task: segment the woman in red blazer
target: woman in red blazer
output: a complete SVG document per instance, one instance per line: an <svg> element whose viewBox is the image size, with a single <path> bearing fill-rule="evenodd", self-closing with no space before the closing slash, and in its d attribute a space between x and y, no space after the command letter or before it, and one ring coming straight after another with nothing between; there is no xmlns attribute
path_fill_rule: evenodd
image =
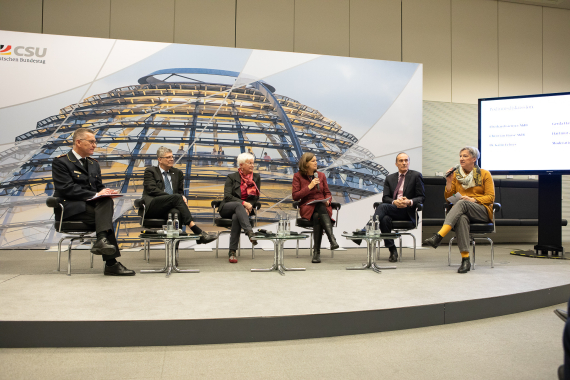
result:
<svg viewBox="0 0 570 380"><path fill-rule="evenodd" d="M300 202L300 213L301 217L313 221L313 238L314 240L312 258L312 263L320 263L320 249L323 230L327 234L332 250L340 248L333 234L332 223L332 209L330 205L332 198L331 192L329 190L325 174L317 171L317 157L312 153L304 153L299 162L299 171L294 174L292 186L292 194L293 200ZM326 199L331 198L326 201L310 204L306 204L314 200ZM317 172L317 178L314 177Z"/></svg>

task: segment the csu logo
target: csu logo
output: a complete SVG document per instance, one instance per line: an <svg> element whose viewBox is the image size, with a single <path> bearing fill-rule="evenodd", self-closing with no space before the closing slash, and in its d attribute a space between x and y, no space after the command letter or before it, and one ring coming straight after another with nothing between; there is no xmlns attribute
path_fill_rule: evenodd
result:
<svg viewBox="0 0 570 380"><path fill-rule="evenodd" d="M0 45L0 55L11 55L13 50L14 55L18 56L33 57L31 56L40 57L44 57L47 52L47 48L31 47L18 46L13 49L11 45Z"/></svg>

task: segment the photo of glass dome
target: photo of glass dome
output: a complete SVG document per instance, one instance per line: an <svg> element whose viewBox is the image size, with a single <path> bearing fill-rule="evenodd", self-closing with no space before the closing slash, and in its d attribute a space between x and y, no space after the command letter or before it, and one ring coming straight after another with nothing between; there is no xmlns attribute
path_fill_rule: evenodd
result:
<svg viewBox="0 0 570 380"><path fill-rule="evenodd" d="M240 153L249 152L256 156L255 169L262 176L260 223L269 223L278 219L278 213L291 212L291 181L303 152L313 152L317 157L320 170L325 172L335 201L347 203L383 192L383 180L389 171L374 161L374 154L356 144L358 139L335 122L311 107L278 92L269 82L257 81L243 87L234 88L232 84L239 72L198 68L175 68L156 71L138 79L138 83L88 97L79 103L62 108L58 114L38 121L36 129L17 135L15 147L0 154L0 172L4 172L4 180L0 184L2 223L0 247L35 246L49 246L59 239L53 229L53 216L45 204L45 198L54 194L50 165L54 157L65 153L72 148L72 133L82 126L96 130L97 147L93 156L100 164L105 185L121 192L125 197L115 200L115 217L117 236L125 247L139 244L136 237L140 231L139 218L133 208L133 201L141 196L143 189L143 174L146 166L157 165L156 152L160 146L170 147L174 154L177 167L185 173L185 189L191 212L200 224L212 224L211 200L222 199L225 177L236 170L236 158ZM17 160L18 146L36 150L31 158L22 163Z"/></svg>

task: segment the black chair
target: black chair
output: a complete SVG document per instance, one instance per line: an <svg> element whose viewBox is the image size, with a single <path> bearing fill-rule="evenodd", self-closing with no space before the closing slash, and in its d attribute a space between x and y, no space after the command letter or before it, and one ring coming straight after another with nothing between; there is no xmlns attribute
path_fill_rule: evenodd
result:
<svg viewBox="0 0 570 380"><path fill-rule="evenodd" d="M475 239L483 239L489 241L491 245L491 267L494 268L494 253L493 240L486 236L487 234L496 232L495 217L495 213L501 211L501 204L497 203L493 203L493 215L492 222L488 223L476 223L470 222L470 226L469 231L470 242L473 246L472 265L473 270L475 270L475 254L476 248ZM456 236L455 236L450 239L449 243L448 258L448 266L451 266L451 251L452 243ZM445 203L445 214L447 217L447 213L451 208L454 205L450 203Z"/></svg>
<svg viewBox="0 0 570 380"><path fill-rule="evenodd" d="M414 260L416 260L416 237L412 233L408 232L417 228L419 224L419 219L418 212L423 210L423 204L414 203L412 206L415 210L415 220L411 221L392 220L392 230L400 235L407 235L412 236L413 240L414 256ZM401 263L402 255L402 240L400 236L399 241L399 260ZM374 210L383 202L375 202L373 205ZM377 251L379 254L380 250ZM380 244L380 241L377 242Z"/></svg>
<svg viewBox="0 0 570 380"><path fill-rule="evenodd" d="M216 218L216 209L218 209L222 201L217 200L211 202L213 213L213 224L219 227L226 228L226 231L219 232L218 237L216 241L216 258L218 258L219 242L219 236L225 233L231 233L232 219L222 218L218 216ZM252 228L257 226L257 212L261 207L261 202L257 202L252 205L254 210L254 215L250 215L250 223ZM255 258L254 251L254 247L253 244L251 249L252 255L252 259ZM238 257L241 253L241 242L238 246Z"/></svg>
<svg viewBox="0 0 570 380"><path fill-rule="evenodd" d="M303 234L310 234L310 255L312 254L313 246L313 237L312 239L313 231L313 222L304 218L299 218L299 201L294 201L293 206L296 210L296 226L303 228L308 230L300 232ZM335 223L332 227L336 227L338 224L338 213L341 208L341 204L336 202L331 202L331 206L333 210L336 210ZM296 247L296 257L298 257L299 247L299 240L297 240ZM331 250L331 258L335 257L334 256L334 252L335 251Z"/></svg>
<svg viewBox="0 0 570 380"><path fill-rule="evenodd" d="M167 224L167 219L152 219L146 218L146 207L145 203L143 199L136 199L134 202L134 206L140 210L142 209L141 226L146 229L158 230L162 230L163 226ZM150 259L150 242L154 240L155 241L162 241L164 240L153 238L142 238L143 242L143 249L144 259L148 263ZM178 243L177 241L176 252L176 258L178 259Z"/></svg>
<svg viewBox="0 0 570 380"><path fill-rule="evenodd" d="M68 252L68 262L67 275L71 276L71 254L73 241L78 240L82 243L88 241L92 244L98 239L93 236L87 236L93 234L96 230L95 225L85 223L81 221L63 221L62 218L60 220L54 219L54 227L57 232L65 235L59 241L58 246L57 271L60 271L61 253L61 245L64 240L69 239ZM62 199L55 197L48 197L46 201L47 206L54 209L54 215L56 210L61 209L61 216L64 216L64 208ZM90 252L90 260L91 268L93 268L93 253Z"/></svg>

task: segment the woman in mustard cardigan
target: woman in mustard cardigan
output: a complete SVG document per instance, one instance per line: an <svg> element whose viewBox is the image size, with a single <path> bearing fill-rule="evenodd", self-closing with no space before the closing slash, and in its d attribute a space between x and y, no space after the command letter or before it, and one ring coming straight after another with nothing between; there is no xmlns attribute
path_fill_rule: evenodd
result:
<svg viewBox="0 0 570 380"><path fill-rule="evenodd" d="M457 273L467 273L471 267L469 256L469 225L471 221L489 223L492 219L492 209L495 196L493 179L490 173L486 170L479 168L476 164L480 154L476 147L465 147L460 150L460 168L446 178L446 185L444 194L446 199L458 192L462 197L451 209L448 213L440 231L424 242L434 248L438 247L444 237L455 227L458 246L462 256L462 263Z"/></svg>

